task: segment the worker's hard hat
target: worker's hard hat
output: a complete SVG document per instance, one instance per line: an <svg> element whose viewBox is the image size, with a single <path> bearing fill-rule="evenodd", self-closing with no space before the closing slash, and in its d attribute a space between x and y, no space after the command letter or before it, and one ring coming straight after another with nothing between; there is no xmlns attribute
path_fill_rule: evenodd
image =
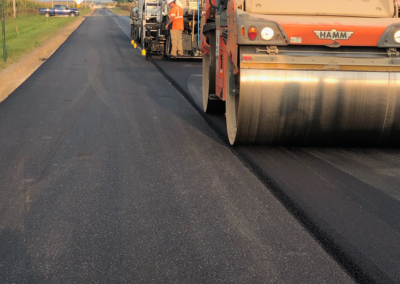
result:
<svg viewBox="0 0 400 284"><path fill-rule="evenodd" d="M168 5L173 2L175 2L175 0L166 0L166 1Z"/></svg>

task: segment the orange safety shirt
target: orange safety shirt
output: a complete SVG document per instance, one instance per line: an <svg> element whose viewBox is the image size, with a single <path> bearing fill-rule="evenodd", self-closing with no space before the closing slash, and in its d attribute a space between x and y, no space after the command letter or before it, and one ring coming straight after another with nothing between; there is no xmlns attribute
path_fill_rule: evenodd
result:
<svg viewBox="0 0 400 284"><path fill-rule="evenodd" d="M183 11L181 7L177 5L176 5L170 10L169 15L170 17L173 16L175 17L172 24L172 30L184 30Z"/></svg>

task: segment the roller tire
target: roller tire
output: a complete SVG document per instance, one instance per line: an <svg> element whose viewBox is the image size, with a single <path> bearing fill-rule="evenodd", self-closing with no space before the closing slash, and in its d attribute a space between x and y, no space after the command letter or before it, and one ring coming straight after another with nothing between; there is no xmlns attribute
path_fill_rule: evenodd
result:
<svg viewBox="0 0 400 284"><path fill-rule="evenodd" d="M209 31L208 35L210 47L210 53L203 55L202 66L202 86L203 108L204 112L209 113L224 113L225 109L225 102L219 99L215 95L215 91L216 63L216 42L215 31Z"/></svg>
<svg viewBox="0 0 400 284"><path fill-rule="evenodd" d="M238 118L238 111L239 107L240 95L239 89L235 81L235 75L233 75L234 67L233 63L229 59L228 61L227 68L224 73L225 77L225 81L226 99L226 118L227 130L229 141L231 145L238 144L237 138Z"/></svg>

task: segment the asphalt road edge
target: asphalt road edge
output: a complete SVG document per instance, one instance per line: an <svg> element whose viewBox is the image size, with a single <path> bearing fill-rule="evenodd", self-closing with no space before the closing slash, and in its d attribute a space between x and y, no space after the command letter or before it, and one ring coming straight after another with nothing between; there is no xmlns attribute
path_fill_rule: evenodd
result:
<svg viewBox="0 0 400 284"><path fill-rule="evenodd" d="M82 23L85 19L93 13L93 11L87 15L82 16L69 25L65 27L56 35L48 40L40 47L25 55L17 62L9 66L0 72L0 103L6 99L9 96L23 83L51 56Z"/></svg>

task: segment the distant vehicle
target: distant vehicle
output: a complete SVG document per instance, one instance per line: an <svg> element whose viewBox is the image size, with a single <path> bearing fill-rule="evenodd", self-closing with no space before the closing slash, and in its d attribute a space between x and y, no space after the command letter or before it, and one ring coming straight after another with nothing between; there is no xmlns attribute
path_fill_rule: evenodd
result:
<svg viewBox="0 0 400 284"><path fill-rule="evenodd" d="M65 5L54 5L54 9L42 8L39 9L39 14L41 15L45 15L46 17L55 16L67 16L74 17L79 15L80 13L78 9L72 8L72 9L68 7Z"/></svg>

